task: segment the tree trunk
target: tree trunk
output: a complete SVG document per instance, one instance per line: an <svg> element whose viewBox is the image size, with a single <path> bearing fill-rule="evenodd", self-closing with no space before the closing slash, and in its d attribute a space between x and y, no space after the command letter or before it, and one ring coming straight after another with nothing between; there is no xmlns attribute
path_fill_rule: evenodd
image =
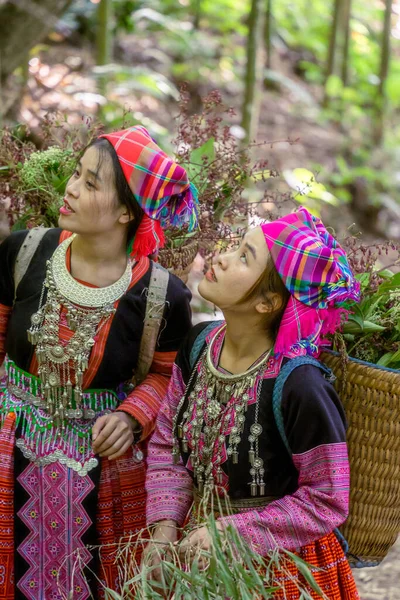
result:
<svg viewBox="0 0 400 600"><path fill-rule="evenodd" d="M351 30L350 26L351 14L351 0L344 0L343 9L343 18L342 22L343 34L344 38L343 41L342 64L341 77L345 87L348 83L348 68L349 56L350 38Z"/></svg>
<svg viewBox="0 0 400 600"><path fill-rule="evenodd" d="M112 0L101 0L98 6L98 11L97 16L98 20L97 37L97 65L106 65L112 63L112 46L113 38L112 33L113 23Z"/></svg>
<svg viewBox="0 0 400 600"><path fill-rule="evenodd" d="M263 28L264 12L263 7L265 0L252 0L248 28L247 47L246 51L247 57L247 62L245 76L245 88L243 105L242 110L242 120L241 125L245 132L244 145L255 138L257 130L259 114L259 107L260 85L262 70L260 63L260 49L262 45L260 44Z"/></svg>
<svg viewBox="0 0 400 600"><path fill-rule="evenodd" d="M202 0L194 0L194 18L193 25L195 30L199 30L200 25L201 11L201 6Z"/></svg>
<svg viewBox="0 0 400 600"><path fill-rule="evenodd" d="M374 141L378 144L382 142L384 131L384 117L386 105L386 95L385 86L388 74L390 59L390 46L391 26L392 8L393 0L385 0L385 10L384 23L382 35L382 42L380 68L379 76L380 80L376 105L376 120L374 136Z"/></svg>
<svg viewBox="0 0 400 600"><path fill-rule="evenodd" d="M272 0L267 0L265 22L265 36L266 58L266 67L271 70L272 58L272 39L271 41L272 33Z"/></svg>
<svg viewBox="0 0 400 600"><path fill-rule="evenodd" d="M326 83L330 76L334 74L335 71L336 59L337 41L339 25L341 9L342 5L342 0L335 0L331 30L330 35L327 64L326 76L325 83ZM328 97L325 92L324 105L326 105L328 101Z"/></svg>
<svg viewBox="0 0 400 600"><path fill-rule="evenodd" d="M54 27L57 23L58 19L70 4L72 0L6 0L5 4L0 4L0 78L3 82L12 72L24 62L28 50L40 42Z"/></svg>

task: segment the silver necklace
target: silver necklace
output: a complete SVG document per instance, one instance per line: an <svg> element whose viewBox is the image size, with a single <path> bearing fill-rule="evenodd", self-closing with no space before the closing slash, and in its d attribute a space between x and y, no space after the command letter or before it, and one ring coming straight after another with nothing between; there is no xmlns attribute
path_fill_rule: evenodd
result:
<svg viewBox="0 0 400 600"><path fill-rule="evenodd" d="M223 447L226 442L226 431L230 428L226 453L236 465L239 461L239 445L242 438L249 400L255 397L256 404L254 421L250 427L248 460L250 477L250 496L264 495L265 491L263 460L259 456L259 437L264 429L258 421L260 396L262 384L260 377L272 352L272 348L243 373L233 375L220 372L214 365L212 358L214 345L219 335L223 334L225 328L221 328L214 336L199 361L200 371L193 391L189 394L187 407L180 422L175 424L176 435L173 452L175 459L179 458L179 443L184 453L188 452L190 439L190 457L199 492L210 493L216 484L222 484L221 458ZM176 421L186 399L186 394L178 405ZM193 370L187 389L188 389L197 369Z"/></svg>
<svg viewBox="0 0 400 600"><path fill-rule="evenodd" d="M74 238L73 235L58 246L47 264L46 278L43 284L38 311L31 316L31 326L27 333L28 339L36 348L36 355L38 363L38 372L41 382L41 392L46 404L46 409L56 423L62 424L65 419L79 419L83 417L82 404L82 393L83 375L87 369L91 351L102 328L116 310L114 304L127 290L131 282L132 263L128 259L126 269L121 278L112 285L105 288L91 288L80 283L73 279L66 266L66 253ZM60 318L65 306L67 323L73 334L67 343L63 343L60 338ZM44 296L47 289L47 297L44 303Z"/></svg>

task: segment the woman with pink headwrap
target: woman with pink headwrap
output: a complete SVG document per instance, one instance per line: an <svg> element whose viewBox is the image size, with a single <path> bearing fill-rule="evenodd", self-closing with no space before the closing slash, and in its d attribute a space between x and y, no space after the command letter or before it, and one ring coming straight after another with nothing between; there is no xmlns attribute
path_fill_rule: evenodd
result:
<svg viewBox="0 0 400 600"><path fill-rule="evenodd" d="M175 543L186 560L190 550L210 548L211 538L206 525L196 529L179 542L179 528L186 522L193 502L228 497L232 515L216 515L218 530L232 524L249 547L264 557L277 546L296 552L316 569L312 573L329 600L356 600L358 595L348 562L334 531L347 519L349 504L349 467L346 442L346 425L344 412L326 369L315 360L325 343L324 336L338 328L346 316L349 306L359 299L359 289L350 269L344 251L319 220L303 208L292 214L248 231L237 249L218 256L200 284L201 295L221 308L225 320L221 323L203 323L194 327L178 353L168 391L161 408L149 447L147 480L147 523L153 526L153 540L146 549L146 558L155 568L160 560L159 545ZM293 564L290 575L278 577L282 590L275 597L300 598L298 570ZM312 597L320 597L309 588Z"/></svg>

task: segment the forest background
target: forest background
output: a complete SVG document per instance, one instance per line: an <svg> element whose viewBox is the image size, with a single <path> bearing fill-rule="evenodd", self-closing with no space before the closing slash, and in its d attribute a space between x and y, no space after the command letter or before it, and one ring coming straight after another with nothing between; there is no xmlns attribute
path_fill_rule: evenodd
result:
<svg viewBox="0 0 400 600"><path fill-rule="evenodd" d="M400 0L383 0L227 0L0 0L0 126L42 148L42 124L51 115L53 125L80 129L99 121L109 130L142 123L168 153L174 149L170 142L176 133L179 93L183 83L187 94L189 115L202 110L202 99L217 88L225 105L235 112L219 113L240 145L256 142L250 151L255 158L267 161L271 176L262 180L261 187L249 186L245 194L247 201L260 203L258 213L289 209L301 203L320 215L341 235L361 231L366 244L378 240L400 240ZM398 600L398 581L400 574L400 548L396 547L380 567L357 574L362 600ZM8 165L0 166L0 239L9 232L8 212L12 199L7 193ZM202 261L196 261L190 282L194 290ZM195 294L194 306L201 314L208 309Z"/></svg>

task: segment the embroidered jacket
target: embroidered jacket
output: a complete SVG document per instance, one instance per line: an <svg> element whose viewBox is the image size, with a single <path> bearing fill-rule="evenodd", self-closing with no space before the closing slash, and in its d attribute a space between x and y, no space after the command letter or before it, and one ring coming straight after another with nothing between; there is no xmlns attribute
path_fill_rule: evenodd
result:
<svg viewBox="0 0 400 600"><path fill-rule="evenodd" d="M259 422L264 429L259 439L260 455L264 462L265 495L278 498L265 507L219 518L223 524L232 524L253 549L263 555L277 545L293 551L331 532L344 521L348 513L349 469L345 432L345 418L343 408L333 387L316 367L308 365L297 368L290 376L284 388L282 406L285 430L292 452L291 458L283 443L274 419L272 408L272 390L283 359L271 357L256 386L261 385ZM197 375L193 378L191 385L187 388L191 373L189 362L190 352L194 341L206 322L193 328L177 356L167 394L159 412L155 431L148 447L148 468L146 486L148 495L147 510L147 523L151 524L163 519L172 519L182 526L192 503L193 477L190 462L191 439L189 434L189 453L181 453L180 463L174 466L172 458L173 421L179 401L192 390L196 383ZM223 485L232 499L250 497L250 467L248 456L250 427L254 420L255 401L249 399L244 430L239 448L239 464L234 464L223 450ZM215 347L213 359L217 365L223 339ZM229 436L231 424L223 434ZM207 337L207 343L216 330ZM188 406L184 402L181 411Z"/></svg>
<svg viewBox="0 0 400 600"><path fill-rule="evenodd" d="M133 533L145 525L145 460L147 438L153 429L160 404L166 392L178 346L191 327L190 292L182 282L172 274L169 279L164 316L151 370L145 380L128 394L121 395L121 384L132 379L137 362L145 315L146 295L150 280L150 260L142 257L133 267L131 285L116 305L116 311L98 334L83 380L83 389L110 390L119 395L120 403L117 409L127 412L139 422L142 428L142 440L122 457L113 461L101 458L101 472L95 509L89 517L96 518L98 542L104 545L116 543L122 535ZM26 231L12 233L0 246L0 367L6 355L18 368L36 376L38 367L33 345L28 342L27 336L31 315L38 309L42 286L46 272L46 262L52 255L56 246L72 234L58 229L51 229L44 236L17 291L17 295L14 303L14 263L20 247L24 242ZM15 516L12 508L14 484L12 462L16 440L25 424L23 415L16 431L16 414L2 410L5 388L0 385L0 421L3 426L0 430L0 482L3 494L0 510L0 539L4 541L0 554L2 564L6 564L5 575L0 583L0 598L11 598L13 555L14 551L13 524ZM117 575L114 557L105 551L102 556L103 573L109 582L116 582ZM73 335L65 320L65 308L62 307L59 335L64 343ZM78 448L70 450L78 452Z"/></svg>

